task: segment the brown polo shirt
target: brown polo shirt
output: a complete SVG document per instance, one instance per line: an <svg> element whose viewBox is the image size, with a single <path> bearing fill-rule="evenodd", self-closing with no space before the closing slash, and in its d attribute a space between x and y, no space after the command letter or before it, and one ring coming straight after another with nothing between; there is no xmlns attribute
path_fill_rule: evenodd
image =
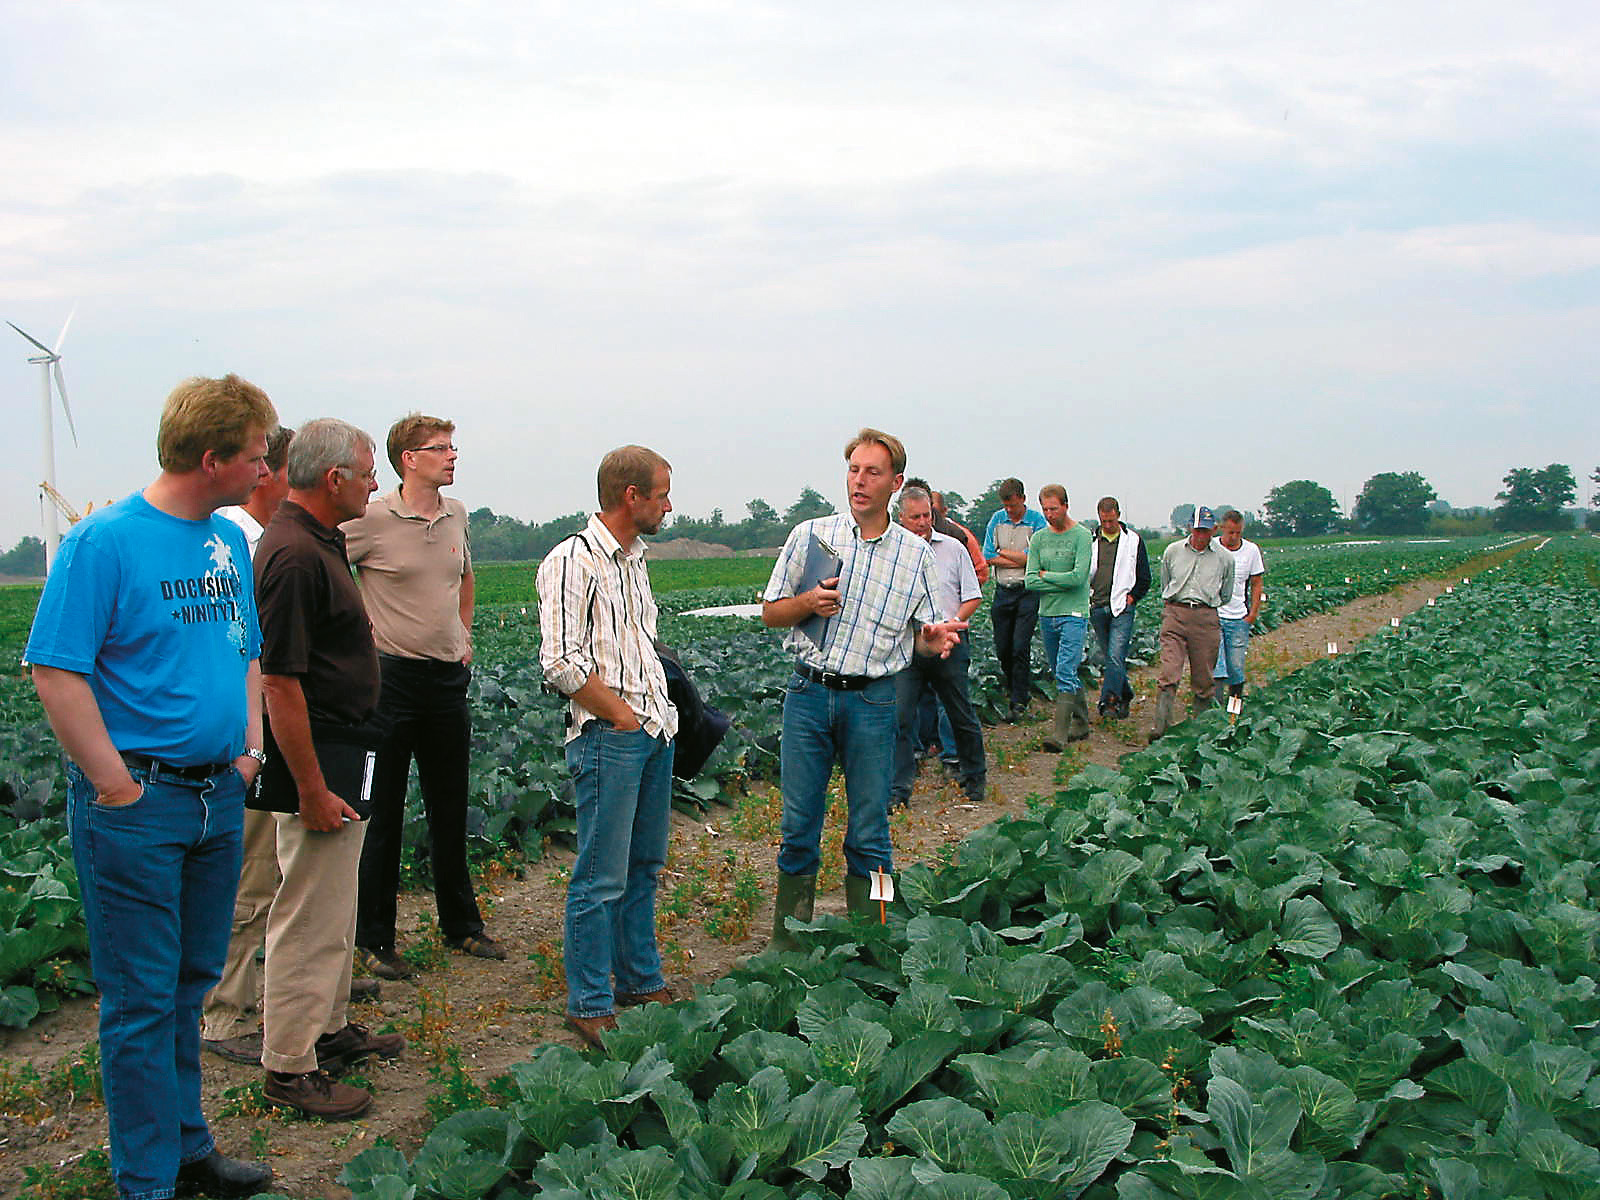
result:
<svg viewBox="0 0 1600 1200"><path fill-rule="evenodd" d="M443 509L431 519L411 511L397 489L371 501L364 515L342 525L349 563L356 569L379 651L388 655L459 663L467 652L468 634L460 619L462 579L471 571L467 513L461 501L442 497Z"/></svg>
<svg viewBox="0 0 1600 1200"><path fill-rule="evenodd" d="M264 674L299 677L311 721L351 726L368 721L377 706L380 684L379 665L370 622L346 557L344 534L325 526L298 504L284 499L262 536L253 560L263 644L259 665Z"/></svg>

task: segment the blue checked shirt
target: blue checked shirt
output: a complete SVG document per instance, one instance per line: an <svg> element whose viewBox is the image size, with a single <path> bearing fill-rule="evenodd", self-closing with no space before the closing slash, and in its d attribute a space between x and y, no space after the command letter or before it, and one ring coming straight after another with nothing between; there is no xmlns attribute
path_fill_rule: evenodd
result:
<svg viewBox="0 0 1600 1200"><path fill-rule="evenodd" d="M886 676L902 670L912 661L915 631L922 623L939 621L938 586L935 564L929 543L892 521L884 534L874 539L863 538L852 515L839 514L803 522L791 531L762 597L771 602L798 594L812 531L839 554L843 564L840 572L841 612L828 620L826 641L822 650L796 628L789 631L784 644L810 667L845 675Z"/></svg>

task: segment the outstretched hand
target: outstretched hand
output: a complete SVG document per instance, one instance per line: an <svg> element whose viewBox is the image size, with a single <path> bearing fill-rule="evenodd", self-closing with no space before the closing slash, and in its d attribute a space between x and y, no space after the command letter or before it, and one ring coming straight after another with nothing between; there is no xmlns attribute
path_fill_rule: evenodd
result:
<svg viewBox="0 0 1600 1200"><path fill-rule="evenodd" d="M970 627L967 621L951 620L943 622L923 624L917 633L917 651L930 656L947 657L961 641L961 632Z"/></svg>

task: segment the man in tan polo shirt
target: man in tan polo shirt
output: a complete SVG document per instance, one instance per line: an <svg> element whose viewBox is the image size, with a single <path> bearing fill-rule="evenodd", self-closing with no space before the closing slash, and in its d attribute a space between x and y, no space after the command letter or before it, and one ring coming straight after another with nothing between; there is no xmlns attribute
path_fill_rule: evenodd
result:
<svg viewBox="0 0 1600 1200"><path fill-rule="evenodd" d="M382 678L379 718L387 729L373 780L373 810L361 859L356 938L359 956L372 972L386 978L404 978L413 972L396 947L396 907L406 791L414 757L430 832L430 862L441 933L448 945L480 958L505 959L506 951L485 932L467 864L465 838L470 742L469 682L474 591L466 509L461 501L440 494L453 481L457 452L451 440L455 426L448 420L412 412L395 423L387 436L387 454L402 483L397 489L372 501L363 516L343 525L348 556L357 574L379 653Z"/></svg>

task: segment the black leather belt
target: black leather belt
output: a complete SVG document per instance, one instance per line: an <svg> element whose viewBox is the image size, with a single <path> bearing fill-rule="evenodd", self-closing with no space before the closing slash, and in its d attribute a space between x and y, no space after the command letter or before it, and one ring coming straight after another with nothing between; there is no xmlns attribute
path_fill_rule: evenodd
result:
<svg viewBox="0 0 1600 1200"><path fill-rule="evenodd" d="M1189 608L1209 608L1214 607L1201 601L1181 600L1168 600L1164 602L1171 605Z"/></svg>
<svg viewBox="0 0 1600 1200"><path fill-rule="evenodd" d="M1005 583L997 581L996 585L998 589L1007 590L1023 590L1026 586L1025 582L1009 583Z"/></svg>
<svg viewBox="0 0 1600 1200"><path fill-rule="evenodd" d="M817 669L803 662L796 661L795 668L797 673L832 690L843 691L854 691L863 689L875 681L875 677L860 675L846 675Z"/></svg>
<svg viewBox="0 0 1600 1200"><path fill-rule="evenodd" d="M147 756L123 751L119 756L131 772L137 772L153 783L167 780L185 783L203 783L229 768L232 763L213 763L188 766L177 766L165 763Z"/></svg>

